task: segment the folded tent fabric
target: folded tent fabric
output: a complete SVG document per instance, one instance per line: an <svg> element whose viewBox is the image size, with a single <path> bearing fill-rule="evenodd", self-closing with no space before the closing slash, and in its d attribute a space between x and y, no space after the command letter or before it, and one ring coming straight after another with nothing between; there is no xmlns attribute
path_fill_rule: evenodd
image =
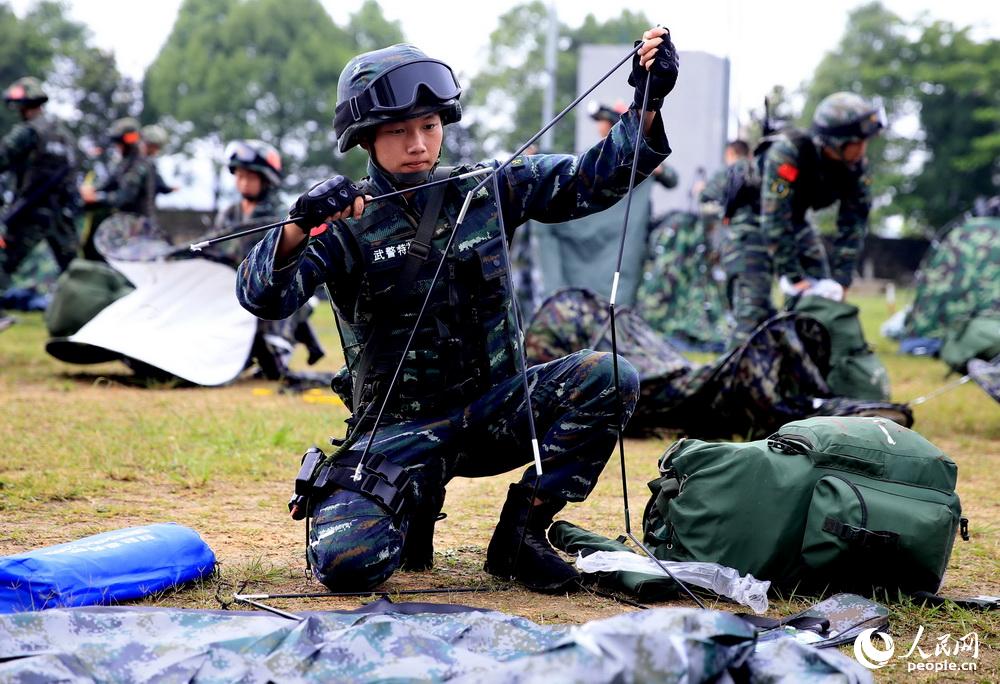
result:
<svg viewBox="0 0 1000 684"><path fill-rule="evenodd" d="M834 651L822 653L792 640L781 648L755 652L756 630L745 621L725 612L684 608L661 608L623 614L578 625L539 625L518 616L445 604L394 604L383 599L355 611L329 611L305 614L300 622L262 613L168 609L108 608L58 609L30 615L0 616L0 681L29 675L50 679L65 675L124 682L158 679L212 681L364 681L381 680L481 682L542 681L606 682L611 681L704 681L752 680L755 671L786 682L838 677L838 681L871 682L870 674L850 658Z"/></svg>

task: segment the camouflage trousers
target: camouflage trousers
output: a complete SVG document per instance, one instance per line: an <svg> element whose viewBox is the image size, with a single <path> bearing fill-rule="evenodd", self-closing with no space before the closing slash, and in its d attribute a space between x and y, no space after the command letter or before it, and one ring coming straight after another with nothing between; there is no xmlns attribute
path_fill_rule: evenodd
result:
<svg viewBox="0 0 1000 684"><path fill-rule="evenodd" d="M750 223L731 226L731 237L724 255L723 262L727 277L727 293L736 323L731 340L730 347L736 346L747 340L751 333L757 326L775 315L776 311L771 298L775 264L759 226ZM794 234L796 261L794 273L777 273L796 279L804 277L816 279L830 278L830 271L824 246L818 231L809 224L800 225Z"/></svg>
<svg viewBox="0 0 1000 684"><path fill-rule="evenodd" d="M65 270L76 255L78 244L78 235L72 214L58 208L40 207L17 217L8 224L4 240L6 246L0 250L0 293L9 288L11 283L11 277L38 243L44 239L48 242L61 272Z"/></svg>
<svg viewBox="0 0 1000 684"><path fill-rule="evenodd" d="M533 415L540 448L542 475L537 486L540 499L579 502L589 496L614 449L617 437L618 398L614 390L613 361L610 353L585 350L528 369ZM371 451L408 470L415 481L416 496L439 497L438 511L443 500L443 488L452 477L485 477L503 473L533 461L527 410L520 374L502 382L465 407L437 418L404 422L380 428ZM315 506L307 552L317 578L329 587L368 589L388 578L402 562L402 550L411 519L394 520L382 508L361 494L338 490ZM625 423L634 411L639 389L638 372L624 359L619 357L619 383ZM520 482L534 487L536 476L533 464L523 472ZM369 439L367 434L352 446L352 451L363 450Z"/></svg>
<svg viewBox="0 0 1000 684"><path fill-rule="evenodd" d="M727 294L736 324L730 342L730 347L735 347L745 341L759 324L776 314L771 298L771 292L773 281L771 256L758 227L750 224L731 226L731 238L725 249L723 263L727 276Z"/></svg>
<svg viewBox="0 0 1000 684"><path fill-rule="evenodd" d="M307 323L313 309L312 305L307 302L290 317L278 320L258 319L257 331L251 352L253 358L266 379L277 380L283 378L288 372L292 356L297 343L296 330L300 324Z"/></svg>

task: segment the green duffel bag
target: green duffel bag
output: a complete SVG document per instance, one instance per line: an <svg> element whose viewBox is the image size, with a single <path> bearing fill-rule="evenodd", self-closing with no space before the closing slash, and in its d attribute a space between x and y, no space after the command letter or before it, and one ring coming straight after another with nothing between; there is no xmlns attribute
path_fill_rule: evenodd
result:
<svg viewBox="0 0 1000 684"><path fill-rule="evenodd" d="M58 279L53 299L46 311L44 317L47 329L52 337L64 337L74 334L102 310L113 302L135 289L125 276L104 263L77 258L73 260L67 269Z"/></svg>
<svg viewBox="0 0 1000 684"><path fill-rule="evenodd" d="M642 519L645 541L659 558L667 560L716 562L773 582L777 587L802 590L865 591L875 587L908 592L936 592L941 584L957 530L967 539L967 528L955 490L957 468L953 461L917 433L882 418L819 417L788 423L768 439L744 443L712 443L684 439L670 447L660 460L661 477L649 484L652 494Z"/></svg>
<svg viewBox="0 0 1000 684"><path fill-rule="evenodd" d="M867 344L859 318L859 309L854 305L817 296L804 296L794 299L789 308L817 319L829 332L831 344L830 371L825 378L832 392L837 396L859 399L888 400L891 392L886 368Z"/></svg>
<svg viewBox="0 0 1000 684"><path fill-rule="evenodd" d="M950 330L947 334L939 354L941 359L957 372L964 373L968 362L975 357L988 361L1000 354L1000 313L983 313L969 320L958 331Z"/></svg>

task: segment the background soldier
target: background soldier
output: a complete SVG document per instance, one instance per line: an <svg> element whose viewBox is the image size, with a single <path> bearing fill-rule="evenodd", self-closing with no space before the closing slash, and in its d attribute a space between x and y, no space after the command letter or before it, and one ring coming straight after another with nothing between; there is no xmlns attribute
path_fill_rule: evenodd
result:
<svg viewBox="0 0 1000 684"><path fill-rule="evenodd" d="M282 165L280 154L276 148L259 140L240 140L230 144L226 153L228 169L233 176L240 199L220 212L215 221L216 233L226 233L278 221L284 216L284 210L278 207L276 194L281 183ZM309 351L310 366L323 357L324 353L307 320L313 308L307 303L291 316L280 320L260 320L252 354L266 379L276 380L287 378L289 371L289 363L297 341L303 342ZM211 248L211 253L222 258L236 268L260 238L259 234L219 244Z"/></svg>
<svg viewBox="0 0 1000 684"><path fill-rule="evenodd" d="M734 140L727 145L724 155L726 167L712 176L698 197L703 221L717 223L718 232L726 231L726 235L722 242L722 267L725 273L725 292L731 309L744 312L733 332L732 341L736 344L742 342L759 322L768 318L774 313L770 300L771 276L771 258L759 228L760 194L760 178L748 144L742 140ZM754 299L760 292L766 295L763 299Z"/></svg>
<svg viewBox="0 0 1000 684"><path fill-rule="evenodd" d="M602 139L606 137L615 123L619 121L621 115L629 109L625 104L619 101L613 108L595 101L591 101L588 105L588 111L596 126L598 134ZM679 184L679 176L676 170L667 163L663 163L653 171L652 178L666 189L673 189Z"/></svg>
<svg viewBox="0 0 1000 684"><path fill-rule="evenodd" d="M76 141L61 123L42 110L48 99L37 78L25 77L14 82L5 92L4 98L9 108L17 109L22 119L0 142L0 172L12 171L16 178L15 200L0 218L6 226L6 233L0 241L0 294L10 286L11 276L31 250L43 239L48 242L60 270L64 271L75 255L78 242L75 220L77 205L75 190L78 155ZM14 319L0 312L0 331L10 326Z"/></svg>
<svg viewBox="0 0 1000 684"><path fill-rule="evenodd" d="M737 339L742 338L774 313L770 295L774 274L786 276L796 290L802 291L817 280L833 278L845 289L851 284L862 242L867 229L870 200L866 155L867 141L881 131L885 124L883 111L857 94L838 92L824 98L816 108L810 132L786 130L765 141L761 181L760 247L760 260L747 248L737 269L734 290L734 313L737 323ZM806 211L830 206L839 202L832 255L828 258L818 231L806 218Z"/></svg>
<svg viewBox="0 0 1000 684"><path fill-rule="evenodd" d="M154 214L157 175L154 167L146 157L142 148L139 122L133 118L127 117L115 121L110 128L108 134L109 141L114 144L120 156L120 160L106 180L96 188L86 185L81 188L81 195L87 205L102 204L112 210L150 217Z"/></svg>
<svg viewBox="0 0 1000 684"><path fill-rule="evenodd" d="M851 284L862 242L867 230L871 199L866 155L867 141L885 127L884 112L860 96L850 92L839 92L826 97L819 104L814 114L811 135L782 134L768 150L762 173L761 228L774 250L776 274L786 276L802 290L809 285L804 279L832 278L846 289ZM833 252L828 259L817 230L805 219L806 210L827 207L838 201L837 232L833 241Z"/></svg>
<svg viewBox="0 0 1000 684"><path fill-rule="evenodd" d="M645 178L670 152L658 110L677 78L676 54L664 28L647 31L629 79L638 100L606 137L581 156L542 154L519 157L498 176L499 196L484 189L474 199L448 254L441 254L475 178L425 189L365 209L365 196L419 185L438 174L457 174L459 169L438 169L443 125L460 120L460 87L450 67L406 44L359 55L348 63L340 77L335 125L342 153L359 144L369 153L368 179L362 188L337 175L302 194L288 212L302 221L269 232L241 266L238 279L240 302L255 315L277 318L293 313L324 282L334 301L353 390L344 397L353 412L350 439L323 469L339 486L313 492L313 520L307 552L318 580L334 588L374 588L400 567L423 568L431 566L433 525L444 499L444 486L453 476L486 476L509 471L531 461L511 286L505 276L498 214L502 211L508 232L528 220L563 221L605 209L627 191L635 135L642 131L637 170ZM534 499L535 471L530 467L509 492L487 552L486 571L543 592L574 588L579 574L550 547L544 531L568 501L583 501L592 491L615 445L619 400L614 393L611 355L585 350L528 370L544 472ZM364 480L390 483L375 490L361 487L349 476L370 439L371 426L427 291L432 297L385 413L389 419L376 436ZM636 370L623 359L619 361L624 417L630 416L639 391ZM651 79L649 111L639 111L647 75ZM432 290L429 285L442 255L447 266Z"/></svg>
<svg viewBox="0 0 1000 684"><path fill-rule="evenodd" d="M164 148L168 145L169 137L165 129L157 123L141 127L140 134L144 153L156 173L156 194L169 194L177 189L168 185L162 177L156 165L156 159Z"/></svg>
<svg viewBox="0 0 1000 684"><path fill-rule="evenodd" d="M158 176L154 164L145 156L141 142L140 126L138 121L130 116L114 121L108 132L108 142L114 145L120 158L108 176L97 187L87 184L81 186L80 193L89 214L87 222L90 228L84 242L83 255L89 259L104 260L94 246L94 240L101 223L112 213L121 212L149 218L154 214Z"/></svg>

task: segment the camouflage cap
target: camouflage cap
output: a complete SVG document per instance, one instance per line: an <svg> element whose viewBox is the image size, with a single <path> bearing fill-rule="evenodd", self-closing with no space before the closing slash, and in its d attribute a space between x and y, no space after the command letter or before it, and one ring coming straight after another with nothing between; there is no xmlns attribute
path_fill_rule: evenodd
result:
<svg viewBox="0 0 1000 684"><path fill-rule="evenodd" d="M44 91L39 80L31 76L23 77L13 82L7 89L4 94L4 98L7 103L23 106L36 106L47 101L48 97Z"/></svg>
<svg viewBox="0 0 1000 684"><path fill-rule="evenodd" d="M108 131L108 137L113 142L119 142L131 145L138 143L140 139L140 124L134 117L125 117L114 121Z"/></svg>
<svg viewBox="0 0 1000 684"><path fill-rule="evenodd" d="M812 131L826 144L838 147L848 142L867 139L876 135L885 127L885 119L884 110L859 95L849 92L836 92L824 98L817 107L813 116Z"/></svg>
<svg viewBox="0 0 1000 684"><path fill-rule="evenodd" d="M169 138L167 131L161 126L157 124L153 124L142 127L140 133L142 140L148 144L155 145L162 148L168 144Z"/></svg>
<svg viewBox="0 0 1000 684"><path fill-rule="evenodd" d="M340 151L344 152L358 144L360 135L365 130L386 122L403 120L439 111L444 125L459 121L461 117L460 95L461 89L451 69L445 63L430 58L421 50L410 44L401 43L359 55L350 60L344 68L338 82L337 112L334 122ZM384 107L377 102L379 89L369 92L377 81L388 82L390 74L403 77L398 85L390 82L388 88L381 89L382 96L396 97L404 101L411 100L408 106ZM412 64L425 65L424 73L406 73L401 67Z"/></svg>

